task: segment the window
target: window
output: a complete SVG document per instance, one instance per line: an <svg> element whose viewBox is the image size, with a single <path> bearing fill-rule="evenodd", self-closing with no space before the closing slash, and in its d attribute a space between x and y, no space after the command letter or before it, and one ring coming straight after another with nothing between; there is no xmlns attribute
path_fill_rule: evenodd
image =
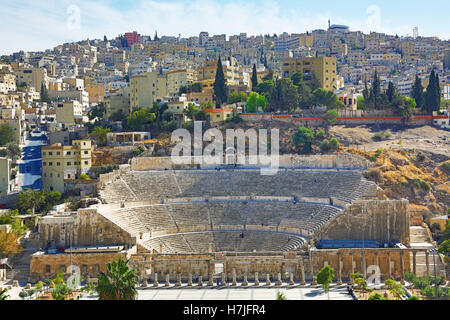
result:
<svg viewBox="0 0 450 320"><path fill-rule="evenodd" d="M57 152L57 155L60 155L60 152Z"/></svg>
<svg viewBox="0 0 450 320"><path fill-rule="evenodd" d="M53 163L51 162L49 162L49 166L53 166Z"/></svg>
<svg viewBox="0 0 450 320"><path fill-rule="evenodd" d="M57 162L57 166L60 166L60 162Z"/></svg>
<svg viewBox="0 0 450 320"><path fill-rule="evenodd" d="M84 151L84 154L87 154L85 155L89 154L89 151Z"/></svg>
<svg viewBox="0 0 450 320"><path fill-rule="evenodd" d="M71 166L71 162L67 162L67 166Z"/></svg>
<svg viewBox="0 0 450 320"><path fill-rule="evenodd" d="M46 152L43 152L43 155L46 156Z"/></svg>
<svg viewBox="0 0 450 320"><path fill-rule="evenodd" d="M53 152L49 152L49 156L52 156L53 154Z"/></svg>
<svg viewBox="0 0 450 320"><path fill-rule="evenodd" d="M88 271L87 265L85 264L84 263L81 267L81 272L82 274L86 274Z"/></svg>
<svg viewBox="0 0 450 320"><path fill-rule="evenodd" d="M84 161L84 163L85 165L89 165L89 161Z"/></svg>
<svg viewBox="0 0 450 320"><path fill-rule="evenodd" d="M96 274L100 272L99 264L95 264L94 267L94 273Z"/></svg>
<svg viewBox="0 0 450 320"><path fill-rule="evenodd" d="M71 152L69 151L65 154L67 155L71 155Z"/></svg>
<svg viewBox="0 0 450 320"><path fill-rule="evenodd" d="M66 265L60 265L60 271L64 273L66 272Z"/></svg>
<svg viewBox="0 0 450 320"><path fill-rule="evenodd" d="M47 264L46 266L45 264L45 273L47 274L51 272L51 266Z"/></svg>
<svg viewBox="0 0 450 320"><path fill-rule="evenodd" d="M43 162L43 166L47 166L47 163L45 162Z"/></svg>

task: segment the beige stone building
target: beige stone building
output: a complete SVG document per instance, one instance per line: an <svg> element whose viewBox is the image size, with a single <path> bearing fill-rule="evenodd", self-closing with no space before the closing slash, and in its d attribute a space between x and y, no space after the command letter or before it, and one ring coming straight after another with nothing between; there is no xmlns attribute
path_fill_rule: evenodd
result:
<svg viewBox="0 0 450 320"><path fill-rule="evenodd" d="M29 86L33 86L36 90L40 90L40 89L43 82L46 87L48 86L48 82L47 71L45 68L21 68L16 72L17 78L17 84L19 85L23 83L25 83Z"/></svg>
<svg viewBox="0 0 450 320"><path fill-rule="evenodd" d="M168 72L167 77L167 90L169 95L173 95L178 93L181 86L187 86L193 84L197 79L196 73L195 70L189 69L178 69L180 70L176 70Z"/></svg>
<svg viewBox="0 0 450 320"><path fill-rule="evenodd" d="M64 102L57 105L56 112L56 121L67 126L72 126L76 124L78 120L83 118L83 109L81 104L77 101L71 101L69 102Z"/></svg>
<svg viewBox="0 0 450 320"><path fill-rule="evenodd" d="M64 180L78 180L81 174L88 174L91 168L92 160L92 145L90 140L74 140L71 146L62 146L61 144L57 144L50 146L46 146L42 148L42 179L43 187L52 191L55 190L64 193Z"/></svg>
<svg viewBox="0 0 450 320"><path fill-rule="evenodd" d="M4 158L0 158L0 195L6 195L12 191L13 191L14 185L14 181L11 177L12 161L11 159Z"/></svg>
<svg viewBox="0 0 450 320"><path fill-rule="evenodd" d="M151 107L155 101L161 100L168 94L167 87L167 74L161 74L158 72L146 72L130 78L130 106L132 111L137 108L146 107Z"/></svg>
<svg viewBox="0 0 450 320"><path fill-rule="evenodd" d="M121 111L126 117L131 113L130 100L130 89L127 87L123 87L111 94L105 98L106 118L110 118L112 114L117 113L115 112Z"/></svg>
<svg viewBox="0 0 450 320"><path fill-rule="evenodd" d="M289 77L298 72L302 73L304 81L307 83L311 83L314 75L320 84L320 86L324 89L332 91L337 89L337 59L333 57L327 57L311 58L308 57L304 58L295 58L285 59L282 64L282 73L283 77Z"/></svg>

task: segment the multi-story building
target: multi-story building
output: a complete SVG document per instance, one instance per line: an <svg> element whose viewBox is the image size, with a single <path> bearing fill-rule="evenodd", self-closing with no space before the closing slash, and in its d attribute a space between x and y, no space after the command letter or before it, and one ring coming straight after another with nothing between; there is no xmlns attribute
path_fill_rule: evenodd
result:
<svg viewBox="0 0 450 320"><path fill-rule="evenodd" d="M92 160L92 145L90 140L74 140L71 146L64 146L60 144L56 144L51 146L46 146L42 147L42 178L43 188L46 188L51 191L58 191L64 194L64 180L75 180L79 179L81 174L88 174L91 168Z"/></svg>
<svg viewBox="0 0 450 320"><path fill-rule="evenodd" d="M337 89L337 59L333 57L325 57L313 58L307 57L305 58L293 58L284 60L282 66L282 73L283 77L289 77L298 72L302 73L304 81L307 83L311 83L314 75L322 88L328 90L333 90Z"/></svg>
<svg viewBox="0 0 450 320"><path fill-rule="evenodd" d="M82 105L77 101L68 101L70 102L65 102L57 104L56 113L56 121L66 126L72 126L81 121L83 116L83 112Z"/></svg>
<svg viewBox="0 0 450 320"><path fill-rule="evenodd" d="M12 176L12 160L7 158L4 158L0 157L0 195L6 195L13 191L14 185L14 181L15 181Z"/></svg>
<svg viewBox="0 0 450 320"><path fill-rule="evenodd" d="M121 111L123 115L127 116L131 113L130 102L130 89L127 87L123 87L113 93L109 94L111 95L105 99L106 118L110 118L112 114Z"/></svg>
<svg viewBox="0 0 450 320"><path fill-rule="evenodd" d="M181 86L187 86L193 84L197 79L196 73L195 70L189 69L178 69L180 70L176 70L168 72L167 77L167 90L169 95L173 95L178 93Z"/></svg>
<svg viewBox="0 0 450 320"><path fill-rule="evenodd" d="M20 85L23 83L27 83L27 86L31 86L35 88L36 90L40 90L42 84L43 82L46 87L48 86L48 82L47 71L45 68L21 68L16 72L17 80L17 84Z"/></svg>
<svg viewBox="0 0 450 320"><path fill-rule="evenodd" d="M17 91L16 90L16 80L14 75L10 74L0 74L0 93L2 93L6 94L9 92Z"/></svg>
<svg viewBox="0 0 450 320"><path fill-rule="evenodd" d="M151 107L155 101L162 100L167 94L167 74L163 74L159 72L146 72L135 76L130 79L130 106L132 111L137 108L146 107Z"/></svg>
<svg viewBox="0 0 450 320"><path fill-rule="evenodd" d="M127 41L128 47L130 47L134 44L139 42L139 34L135 31L130 33L125 33L124 36Z"/></svg>

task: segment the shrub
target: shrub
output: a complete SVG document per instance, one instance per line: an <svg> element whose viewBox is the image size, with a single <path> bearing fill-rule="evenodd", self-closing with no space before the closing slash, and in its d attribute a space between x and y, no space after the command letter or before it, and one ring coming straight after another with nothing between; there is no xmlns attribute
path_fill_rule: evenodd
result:
<svg viewBox="0 0 450 320"><path fill-rule="evenodd" d="M383 141L388 140L391 136L390 132L382 131L374 134L373 139L375 141Z"/></svg>
<svg viewBox="0 0 450 320"><path fill-rule="evenodd" d="M450 175L450 161L446 161L448 162L443 163L441 167L444 172L449 175Z"/></svg>
<svg viewBox="0 0 450 320"><path fill-rule="evenodd" d="M389 300L385 298L381 295L382 294L377 293L376 293L372 295L367 299L370 300Z"/></svg>
<svg viewBox="0 0 450 320"><path fill-rule="evenodd" d="M340 143L338 139L334 137L330 139L330 149L335 151L339 149L340 147Z"/></svg>
<svg viewBox="0 0 450 320"><path fill-rule="evenodd" d="M138 148L133 151L134 156L138 156L145 152L145 148L141 146L138 147Z"/></svg>
<svg viewBox="0 0 450 320"><path fill-rule="evenodd" d="M424 191L428 191L427 192L431 190L431 188L430 184L425 181L422 180L418 178L410 180L410 184L411 182L416 188L426 190Z"/></svg>
<svg viewBox="0 0 450 320"><path fill-rule="evenodd" d="M90 180L90 179L89 175L85 174L81 174L79 178L81 180Z"/></svg>
<svg viewBox="0 0 450 320"><path fill-rule="evenodd" d="M406 299L407 300L421 300L416 296L412 296Z"/></svg>
<svg viewBox="0 0 450 320"><path fill-rule="evenodd" d="M382 182L383 180L383 175L382 171L378 168L370 168L368 171L364 172L364 177L369 180L377 182Z"/></svg>
<svg viewBox="0 0 450 320"><path fill-rule="evenodd" d="M383 152L381 149L377 149L375 152L375 154L369 157L369 160L373 162L375 162L378 158Z"/></svg>
<svg viewBox="0 0 450 320"><path fill-rule="evenodd" d="M119 169L119 167L118 165L106 164L108 165L104 165L99 169L98 174L104 174L112 172L115 170Z"/></svg>
<svg viewBox="0 0 450 320"><path fill-rule="evenodd" d="M326 152L330 150L330 144L329 140L326 139L324 140L320 143L320 148L322 152Z"/></svg>
<svg viewBox="0 0 450 320"><path fill-rule="evenodd" d="M318 139L325 139L326 137L326 133L324 129L321 129L317 131L315 136L317 140Z"/></svg>

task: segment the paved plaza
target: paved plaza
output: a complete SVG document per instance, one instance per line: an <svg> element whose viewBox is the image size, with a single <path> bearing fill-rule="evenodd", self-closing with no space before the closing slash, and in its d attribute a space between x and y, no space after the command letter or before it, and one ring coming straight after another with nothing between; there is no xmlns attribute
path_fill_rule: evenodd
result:
<svg viewBox="0 0 450 320"><path fill-rule="evenodd" d="M286 298L290 300L354 300L348 293L346 286L332 287L328 296L321 287L293 287L283 287L279 288L275 287L263 288L265 287L258 288L254 287L244 288L232 288L228 287L222 288L199 288L195 287L189 288L178 288L174 287L153 289L155 288L138 289L138 300L204 300L208 301L237 300L249 301L256 300L276 300L277 292L279 291L285 294Z"/></svg>

